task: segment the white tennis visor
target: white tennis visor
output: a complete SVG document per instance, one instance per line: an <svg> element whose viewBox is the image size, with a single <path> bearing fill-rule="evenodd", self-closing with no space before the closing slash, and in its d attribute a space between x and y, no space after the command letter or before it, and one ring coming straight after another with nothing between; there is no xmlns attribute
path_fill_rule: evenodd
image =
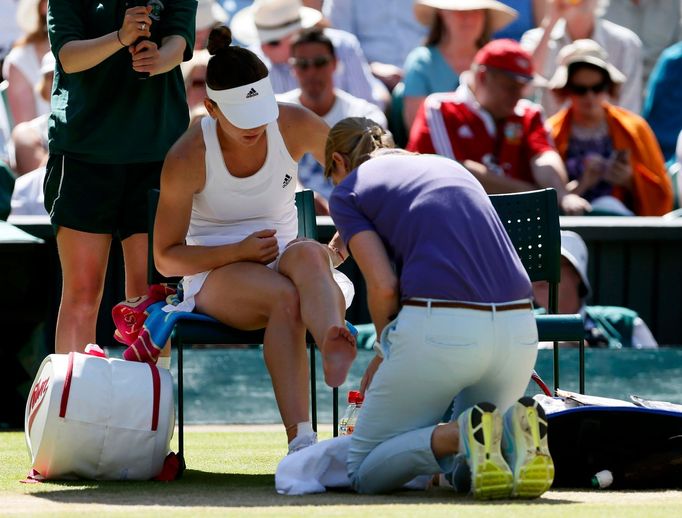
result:
<svg viewBox="0 0 682 518"><path fill-rule="evenodd" d="M269 123L277 119L279 112L278 107L269 77L265 77L259 81L238 87L224 90L214 90L207 86L206 88L208 98L215 102L228 120L235 126L241 129L252 129Z"/></svg>

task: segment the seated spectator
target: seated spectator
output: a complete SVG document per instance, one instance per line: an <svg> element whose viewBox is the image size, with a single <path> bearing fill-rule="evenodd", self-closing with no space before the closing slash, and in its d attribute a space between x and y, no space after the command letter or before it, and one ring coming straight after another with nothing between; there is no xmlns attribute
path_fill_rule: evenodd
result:
<svg viewBox="0 0 682 518"><path fill-rule="evenodd" d="M568 186L570 191L586 198L596 210L603 208L608 212L624 215L659 216L672 210L672 189L660 149L653 133L644 119L626 109L609 104L607 101L625 81L625 76L611 64L605 51L594 40L577 40L559 53L556 72L549 84L551 89L567 107L549 119L547 123L556 146L567 167L570 182Z"/></svg>
<svg viewBox="0 0 682 518"><path fill-rule="evenodd" d="M561 208L566 214L580 214L589 209L589 204L582 198L566 190L567 177L561 157L557 153L545 128L540 106L522 99L522 91L533 79L533 69L530 55L513 39L491 41L477 53L470 72L464 75L462 83L454 93L433 94L428 97L419 112L412 128L407 150L423 153L436 153L459 161L476 176L488 193L522 192L543 187L554 187L557 191Z"/></svg>
<svg viewBox="0 0 682 518"><path fill-rule="evenodd" d="M195 24L196 29L194 50L206 49L209 33L217 25L223 24L228 20L228 16L225 10L216 0L198 0Z"/></svg>
<svg viewBox="0 0 682 518"><path fill-rule="evenodd" d="M181 68L185 87L187 102L190 112L190 126L197 118L208 114L203 104L206 97L206 73L207 65L210 55L206 49L194 50L192 58L188 61L181 63Z"/></svg>
<svg viewBox="0 0 682 518"><path fill-rule="evenodd" d="M513 21L517 17L517 12L494 0L417 0L415 4L415 15L420 22L430 29L424 45L416 48L409 54L405 63L405 77L403 117L406 129L410 129L419 108L428 94L455 90L459 83L459 75L469 69L476 52L491 39L492 33Z"/></svg>
<svg viewBox="0 0 682 518"><path fill-rule="evenodd" d="M579 39L593 39L608 52L611 63L627 77L627 82L623 86L617 99L613 99L614 103L636 113L640 112L642 96L642 43L638 36L630 30L607 20L597 18L598 0L549 0L546 16L539 27L524 34L521 41L523 47L532 54L535 68L544 78L550 78L554 74L558 53L562 48ZM544 90L540 92L540 101L547 116L555 114L562 107L550 93Z"/></svg>
<svg viewBox="0 0 682 518"><path fill-rule="evenodd" d="M594 347L627 348L656 348L658 344L645 322L638 316L636 312L626 308L613 306L589 306L585 303L592 291L587 275L588 259L588 250L582 238L577 233L570 231L561 231L561 279L558 292L558 312L562 314L572 314L581 313L585 319L585 340L588 346ZM534 300L541 308L548 308L548 284L545 280L533 283Z"/></svg>
<svg viewBox="0 0 682 518"><path fill-rule="evenodd" d="M512 8L518 12L518 17L513 22L494 33L493 38L498 39L510 38L519 41L525 32L539 26L544 17L546 9L546 0L499 0L504 4Z"/></svg>
<svg viewBox="0 0 682 518"><path fill-rule="evenodd" d="M325 0L323 12L333 27L353 33L359 40L374 75L380 79L391 91L403 77L403 65L409 52L419 45L426 33L425 28L416 20L413 10L413 0L373 0L369 2L365 0Z"/></svg>
<svg viewBox="0 0 682 518"><path fill-rule="evenodd" d="M45 165L48 157L48 123L49 113L45 113L29 121L23 122L15 126L11 135L14 151L14 170L19 176ZM43 58L41 64L41 79L36 85L35 89L42 99L49 102L53 83L55 66L55 58L51 51L48 51Z"/></svg>
<svg viewBox="0 0 682 518"><path fill-rule="evenodd" d="M675 0L608 0L603 18L633 31L642 40L643 66L643 84L646 84L653 67L664 49L680 40L682 36L680 29L682 18L682 2Z"/></svg>
<svg viewBox="0 0 682 518"><path fill-rule="evenodd" d="M300 0L255 0L252 5L236 13L230 24L236 39L243 43L265 63L269 70L269 76L276 94L283 93L294 89L298 86L289 62L291 55L291 40L302 29L313 27L322 21L322 13L318 10L302 6ZM356 37L348 32L325 27L324 31L334 45L339 66L334 76L335 86L355 96L376 104L383 109L387 104L390 96L388 90L372 73Z"/></svg>
<svg viewBox="0 0 682 518"><path fill-rule="evenodd" d="M671 160L674 156L677 137L682 129L682 91L679 87L682 80L682 42L679 42L663 51L650 76L642 114L651 127L660 145L666 161Z"/></svg>
<svg viewBox="0 0 682 518"><path fill-rule="evenodd" d="M279 101L290 102L304 106L320 116L330 127L345 117L367 117L386 129L387 121L383 112L375 105L338 89L334 89L333 78L337 65L334 48L330 40L321 29L313 28L302 31L292 41L292 56L291 61L295 75L301 87L276 97ZM304 187L312 189L323 197L324 210L319 211L326 214L326 202L333 188L330 180L324 177L322 165L311 155L306 153L299 163L298 172L299 181Z"/></svg>
<svg viewBox="0 0 682 518"><path fill-rule="evenodd" d="M20 0L17 9L17 22L25 34L15 42L14 46L4 60L2 74L9 84L7 92L8 101L14 124L31 120L39 115L50 112L50 105L35 92L34 86L40 79L41 58L50 50L50 46L47 35L47 0Z"/></svg>

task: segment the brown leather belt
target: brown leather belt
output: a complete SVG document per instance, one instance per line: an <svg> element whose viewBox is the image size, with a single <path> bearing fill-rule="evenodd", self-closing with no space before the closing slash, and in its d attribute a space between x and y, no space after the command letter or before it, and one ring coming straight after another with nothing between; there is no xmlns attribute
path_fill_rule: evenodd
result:
<svg viewBox="0 0 682 518"><path fill-rule="evenodd" d="M507 304L477 304L462 302L434 301L430 302L423 300L415 300L409 299L402 302L403 306L431 307L432 308L454 308L493 312L494 311L507 311L525 309L533 310L530 302Z"/></svg>

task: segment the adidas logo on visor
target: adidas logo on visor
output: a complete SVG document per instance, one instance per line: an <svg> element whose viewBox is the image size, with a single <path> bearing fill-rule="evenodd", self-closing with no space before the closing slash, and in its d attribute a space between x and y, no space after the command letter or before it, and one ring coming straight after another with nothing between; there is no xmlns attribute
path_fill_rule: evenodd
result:
<svg viewBox="0 0 682 518"><path fill-rule="evenodd" d="M252 87L248 93L247 92L246 98L248 99L259 95L257 91L253 88Z"/></svg>

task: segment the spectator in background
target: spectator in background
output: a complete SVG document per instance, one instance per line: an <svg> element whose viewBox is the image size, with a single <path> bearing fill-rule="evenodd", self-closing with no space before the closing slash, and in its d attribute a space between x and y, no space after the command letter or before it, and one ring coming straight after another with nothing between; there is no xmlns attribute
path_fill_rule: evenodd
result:
<svg viewBox="0 0 682 518"><path fill-rule="evenodd" d="M45 165L48 157L48 125L49 113L45 113L29 121L22 122L13 128L12 135L12 141L14 149L14 170L19 176ZM53 83L55 66L55 57L49 50L41 60L41 78L34 88L41 98L49 102Z"/></svg>
<svg viewBox="0 0 682 518"><path fill-rule="evenodd" d="M30 120L50 111L50 104L36 93L34 87L39 81L41 76L40 69L42 57L51 49L47 34L47 0L22 0L18 3L16 20L23 32L3 62L3 76L9 83L7 92L8 102L14 124Z"/></svg>
<svg viewBox="0 0 682 518"><path fill-rule="evenodd" d="M192 59L181 64L181 68L183 76L188 106L190 110L190 125L194 123L198 118L207 114L204 104L204 100L206 97L206 71L208 62L210 55L206 49L201 49L194 52Z"/></svg>
<svg viewBox="0 0 682 518"><path fill-rule="evenodd" d="M626 308L613 306L589 306L585 303L592 291L587 275L588 261L588 250L582 238L577 233L570 231L561 231L561 281L558 288L558 312L562 314L583 314L585 321L585 340L588 346L595 347L626 348L656 348L658 344L645 322L638 316L636 312ZM533 282L534 302L542 308L548 308L548 283L544 281Z"/></svg>
<svg viewBox="0 0 682 518"><path fill-rule="evenodd" d="M521 98L523 90L533 79L533 69L530 55L513 39L491 41L477 53L470 72L462 76L462 83L454 93L432 94L425 101L416 118L410 134L408 150L423 153L436 153L459 161L476 176L488 193L522 192L542 187L556 188L561 209L568 214L580 214L589 209L589 204L582 198L566 191L567 175L561 158L556 151L545 128L540 106Z"/></svg>
<svg viewBox="0 0 682 518"><path fill-rule="evenodd" d="M672 190L659 145L646 121L638 115L623 108L611 105L607 101L625 81L625 76L609 62L605 50L592 40L577 40L561 50L558 57L556 71L549 84L551 89L567 107L549 119L547 123L556 146L567 167L570 182L568 186L569 190L586 198L596 210L602 209L621 215L660 216L672 210Z"/></svg>
<svg viewBox="0 0 682 518"><path fill-rule="evenodd" d="M334 47L329 39L321 29L313 28L304 30L295 36L292 42L292 54L291 63L300 88L277 96L278 100L303 105L321 117L330 127L340 120L349 117L367 117L386 129L387 123L385 115L377 106L334 87L333 76L337 66ZM330 180L324 177L322 165L311 155L306 153L299 162L298 171L299 182L305 187L313 190L322 196L320 213L327 214L326 202L333 188Z"/></svg>
<svg viewBox="0 0 682 518"><path fill-rule="evenodd" d="M15 40L21 36L21 31L18 25L16 17L17 5L17 0L0 0L0 64L10 50Z"/></svg>
<svg viewBox="0 0 682 518"><path fill-rule="evenodd" d="M653 68L661 53L665 48L681 40L682 6L680 0L607 0L607 6L602 17L614 23L632 30L642 40L643 68L643 84L645 85Z"/></svg>
<svg viewBox="0 0 682 518"><path fill-rule="evenodd" d="M198 2L195 23L196 30L195 45L195 50L205 49L207 44L209 34L213 27L220 24L224 24L228 20L228 16L226 12L216 0L199 0Z"/></svg>
<svg viewBox="0 0 682 518"><path fill-rule="evenodd" d="M370 64L373 74L384 82L391 91L403 77L403 66L406 58L410 51L419 45L426 34L426 30L416 19L413 12L413 0L325 0L323 12L333 27L353 33L357 37Z"/></svg>
<svg viewBox="0 0 682 518"><path fill-rule="evenodd" d="M545 14L547 0L499 0L504 4L514 9L518 12L518 17L510 24L504 27L493 35L494 39L501 39L510 38L519 41L524 32L539 26Z"/></svg>
<svg viewBox="0 0 682 518"><path fill-rule="evenodd" d="M255 0L252 5L236 13L230 23L235 39L247 45L268 67L273 88L276 94L293 90L298 86L289 62L291 55L291 41L298 31L315 26L322 21L322 13L318 10L302 6L301 0ZM383 83L373 76L357 39L354 35L341 30L325 28L324 32L333 43L339 65L334 77L335 86L353 95L374 103L383 109L388 103L389 93Z"/></svg>
<svg viewBox="0 0 682 518"><path fill-rule="evenodd" d="M642 114L651 127L660 145L666 161L673 159L678 134L682 131L682 90L680 86L682 82L682 42L679 42L663 51L650 76Z"/></svg>
<svg viewBox="0 0 682 518"><path fill-rule="evenodd" d="M416 48L408 55L405 65L405 79L403 117L405 125L409 132L419 107L430 93L453 91L459 84L459 75L470 68L473 59L478 50L490 40L493 32L500 29L513 21L517 17L517 12L494 0L417 0L414 7L417 19L430 29L424 45Z"/></svg>
<svg viewBox="0 0 682 518"><path fill-rule="evenodd" d="M598 0L548 0L547 13L540 27L526 32L521 41L524 48L532 54L535 68L545 79L553 76L556 66L556 59L560 50L574 41L580 39L593 39L608 53L611 64L623 73L627 79L623 86L617 99L613 99L614 103L636 113L640 113L642 96L642 43L638 36L628 29L597 17L597 8ZM549 91L543 90L540 95L540 102L545 110L545 115L550 116L558 112L561 106Z"/></svg>

